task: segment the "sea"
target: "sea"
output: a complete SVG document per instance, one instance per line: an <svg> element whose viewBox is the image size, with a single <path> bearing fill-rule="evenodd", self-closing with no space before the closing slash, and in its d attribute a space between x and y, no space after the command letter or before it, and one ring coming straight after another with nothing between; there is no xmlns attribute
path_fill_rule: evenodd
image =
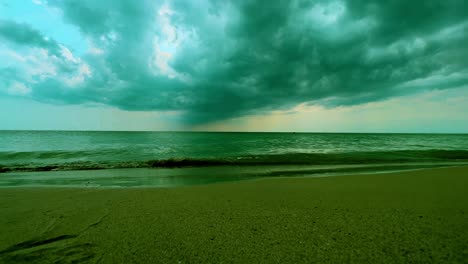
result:
<svg viewBox="0 0 468 264"><path fill-rule="evenodd" d="M458 166L468 164L468 134L390 134L336 133L261 133L185 132L116 132L94 131L0 131L0 187L30 186L35 187L166 187L245 180L273 177L319 177L361 173L377 173L447 166Z"/></svg>

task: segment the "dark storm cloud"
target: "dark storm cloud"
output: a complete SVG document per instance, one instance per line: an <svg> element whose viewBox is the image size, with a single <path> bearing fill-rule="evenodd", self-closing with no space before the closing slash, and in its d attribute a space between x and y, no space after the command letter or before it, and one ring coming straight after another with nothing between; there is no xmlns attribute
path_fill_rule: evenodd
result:
<svg viewBox="0 0 468 264"><path fill-rule="evenodd" d="M412 2L400 0L391 1L349 0L344 1L170 1L167 5L155 4L150 1L49 1L49 4L62 10L65 20L77 26L81 31L103 53L82 55L82 63L88 64L91 72L71 90L63 81L52 78L31 85L33 89L32 96L40 101L71 103L98 102L129 110L180 110L185 112L185 120L190 123L202 123L250 114L290 108L301 103L318 104L330 107L365 103L430 89L447 89L468 84L468 2L460 0ZM54 49L41 35L28 26L3 21L0 25L0 35L16 43Z"/></svg>

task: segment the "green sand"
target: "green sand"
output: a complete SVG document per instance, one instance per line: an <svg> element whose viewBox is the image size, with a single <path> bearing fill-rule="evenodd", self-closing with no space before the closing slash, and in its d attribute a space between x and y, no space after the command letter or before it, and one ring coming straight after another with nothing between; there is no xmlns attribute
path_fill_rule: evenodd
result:
<svg viewBox="0 0 468 264"><path fill-rule="evenodd" d="M68 189L22 188L0 189L0 261L7 263L73 263L193 263L200 262L221 263L350 262L360 263L365 262L378 263L429 262L448 263L468 261L468 167L458 167L386 174L361 175L321 178L282 178L164 189Z"/></svg>

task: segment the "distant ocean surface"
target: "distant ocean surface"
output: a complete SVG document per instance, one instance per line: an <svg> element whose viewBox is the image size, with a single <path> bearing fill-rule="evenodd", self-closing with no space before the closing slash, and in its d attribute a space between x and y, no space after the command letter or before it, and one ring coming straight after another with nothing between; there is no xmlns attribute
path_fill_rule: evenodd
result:
<svg viewBox="0 0 468 264"><path fill-rule="evenodd" d="M216 133L194 132L101 132L69 131L0 131L0 172L7 174L18 172L58 171L124 168L201 168L222 166L247 167L278 166L302 166L361 165L384 164L388 167L392 164L468 163L468 135L464 134L372 134L296 133Z"/></svg>

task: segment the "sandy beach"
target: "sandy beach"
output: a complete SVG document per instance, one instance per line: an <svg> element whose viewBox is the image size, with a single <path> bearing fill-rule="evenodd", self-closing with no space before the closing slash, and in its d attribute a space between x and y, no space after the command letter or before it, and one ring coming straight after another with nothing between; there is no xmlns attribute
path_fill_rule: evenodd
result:
<svg viewBox="0 0 468 264"><path fill-rule="evenodd" d="M343 176L318 178L278 178L174 188L84 188L80 189L62 188L0 188L0 262L5 263L236 263L309 263L317 262L424 263L466 263L468 259L468 167L454 167L385 174Z"/></svg>

